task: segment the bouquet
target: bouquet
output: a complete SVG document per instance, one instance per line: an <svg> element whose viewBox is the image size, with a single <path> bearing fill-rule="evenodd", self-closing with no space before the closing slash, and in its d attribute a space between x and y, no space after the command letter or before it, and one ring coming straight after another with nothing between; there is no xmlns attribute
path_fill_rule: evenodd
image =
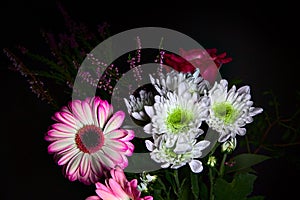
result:
<svg viewBox="0 0 300 200"><path fill-rule="evenodd" d="M14 64L14 69L28 77L32 91L52 105L55 110L53 117L54 122L44 136L49 143L48 152L54 156L54 161L60 166L65 177L71 181L78 181L95 187L95 194L86 198L87 200L100 199L142 199L263 199L263 196L251 196L256 175L251 167L271 157L257 154L259 147L255 153L251 153L246 133L247 125L253 122L253 117L263 112L262 108L256 107L251 99L250 86L237 87L221 77L219 70L223 65L232 61L225 53L217 55L217 49L205 49L189 38L179 39L183 34L171 30L153 27L132 30L110 37L106 32L108 25L99 26L99 31L102 38L108 38L91 51L85 40L95 44L96 39L93 34L88 34L84 26L78 26L68 21L74 33L72 37L62 36L60 45L55 45L54 36L48 33L43 33L53 53L58 59L58 64L44 57L38 56L19 46L23 54L43 62L52 67L51 73L39 71L32 72L13 53L6 49L4 51ZM39 77L53 78L56 83L65 84L72 90L72 99L60 107ZM235 155L236 149L246 141L248 152ZM123 37L136 42L135 47L124 43ZM80 34L84 45L80 45L76 38L80 38L75 33ZM128 51L118 51L125 45ZM71 60L65 55L74 55ZM146 43L144 49L142 44L143 40Z"/></svg>

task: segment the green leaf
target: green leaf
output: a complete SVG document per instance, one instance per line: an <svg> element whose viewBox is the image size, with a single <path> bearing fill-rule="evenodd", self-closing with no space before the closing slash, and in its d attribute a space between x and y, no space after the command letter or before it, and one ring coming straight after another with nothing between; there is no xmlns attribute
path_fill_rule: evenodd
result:
<svg viewBox="0 0 300 200"><path fill-rule="evenodd" d="M207 186L204 182L200 181L199 183L199 187L200 197L199 199L203 199L204 200L209 199L208 196L209 192Z"/></svg>
<svg viewBox="0 0 300 200"><path fill-rule="evenodd" d="M229 173L238 171L242 171L252 166L262 162L266 160L271 158L271 157L263 155L255 154L250 154L246 153L244 154L240 154L235 157L229 161L234 163L235 164L231 167L226 166L225 171L225 173Z"/></svg>
<svg viewBox="0 0 300 200"><path fill-rule="evenodd" d="M199 196L199 192L200 190L198 182L199 177L198 174L196 174L192 172L190 172L191 182L191 186L192 192L195 198L196 199L200 199L198 198Z"/></svg>
<svg viewBox="0 0 300 200"><path fill-rule="evenodd" d="M178 200L182 200L191 199L192 195L190 192L190 184L189 186L188 182L186 177L182 182L178 193Z"/></svg>
<svg viewBox="0 0 300 200"><path fill-rule="evenodd" d="M215 200L229 200L227 199L234 200L246 200L246 197L251 193L253 189L253 185L256 178L256 176L252 174L244 173L240 173L242 174L236 174L232 182L230 183L229 183L225 180L221 178L217 178L214 188Z"/></svg>

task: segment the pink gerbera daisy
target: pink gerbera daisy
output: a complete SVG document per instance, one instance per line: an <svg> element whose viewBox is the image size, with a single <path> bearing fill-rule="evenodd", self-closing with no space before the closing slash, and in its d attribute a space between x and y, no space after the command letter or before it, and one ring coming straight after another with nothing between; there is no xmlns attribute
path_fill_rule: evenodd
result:
<svg viewBox="0 0 300 200"><path fill-rule="evenodd" d="M112 178L106 179L105 184L105 185L101 183L97 182L96 185L96 192L98 196L91 196L85 199L88 200L153 200L153 197L151 196L140 197L141 193L138 189L137 186L137 181L138 180L134 179L129 182L126 178L125 174L121 168L117 166L116 169L112 169L110 172Z"/></svg>
<svg viewBox="0 0 300 200"><path fill-rule="evenodd" d="M127 156L132 155L134 147L130 141L134 136L134 132L131 130L120 129L125 116L124 112L120 111L113 114L113 107L108 102L97 97L92 98L87 98L83 101L77 100L72 101L53 116L53 119L58 122L53 124L44 138L52 143L48 147L48 153L54 153L54 157L58 164L63 166L63 171L66 177L71 181L78 180L86 184L96 183L101 176L117 165L124 169L128 164Z"/></svg>

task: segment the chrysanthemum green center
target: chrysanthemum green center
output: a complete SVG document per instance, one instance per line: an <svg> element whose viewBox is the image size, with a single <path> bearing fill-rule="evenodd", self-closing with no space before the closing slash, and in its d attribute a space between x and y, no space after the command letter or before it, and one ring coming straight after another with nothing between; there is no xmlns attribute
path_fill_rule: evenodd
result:
<svg viewBox="0 0 300 200"><path fill-rule="evenodd" d="M220 102L222 103L218 103L214 105L213 105L212 109L213 109L215 116L224 121L225 124L231 124L236 120L238 113L236 109L235 110L231 103L227 102Z"/></svg>
<svg viewBox="0 0 300 200"><path fill-rule="evenodd" d="M83 127L76 133L75 140L77 146L82 152L87 153L93 153L101 149L104 143L104 136L102 131L100 128L93 125L87 125Z"/></svg>
<svg viewBox="0 0 300 200"><path fill-rule="evenodd" d="M192 113L189 112L189 111L179 108L175 108L169 113L168 114L166 121L166 125L170 132L175 133L175 134L183 131L187 128L189 123L193 117Z"/></svg>

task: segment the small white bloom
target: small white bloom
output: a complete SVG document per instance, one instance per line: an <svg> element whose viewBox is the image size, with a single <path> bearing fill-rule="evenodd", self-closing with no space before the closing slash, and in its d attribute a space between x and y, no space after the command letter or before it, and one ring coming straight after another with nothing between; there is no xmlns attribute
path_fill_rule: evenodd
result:
<svg viewBox="0 0 300 200"><path fill-rule="evenodd" d="M162 73L159 79L154 79L150 74L150 78L151 82L154 86L157 91L161 96L165 96L169 92L174 92L178 93L179 85L184 83L188 89L189 92L192 93L203 94L205 89L207 89L211 86L209 86L209 82L204 79L200 76L200 72L197 68L196 70L193 74L189 73L184 73L173 70L170 72L166 74L166 78Z"/></svg>
<svg viewBox="0 0 300 200"><path fill-rule="evenodd" d="M253 121L252 117L262 112L263 110L262 108L250 107L254 104L251 100L250 90L250 86L244 86L236 90L236 87L234 86L227 92L228 82L223 79L219 83L215 83L212 89L208 90L208 95L211 99L210 114L209 118L207 121L209 127L215 130L220 133L219 142L224 142L230 137L235 138L236 134L243 136L246 132L245 125Z"/></svg>
<svg viewBox="0 0 300 200"><path fill-rule="evenodd" d="M145 191L143 192L147 192L148 191L147 184L146 184L143 182L141 182L138 186L138 190L142 192Z"/></svg>
<svg viewBox="0 0 300 200"><path fill-rule="evenodd" d="M135 97L134 95L130 95L128 100L124 98L125 103L127 107L129 113L131 117L137 120L145 122L149 122L150 120L149 116L145 113L144 108L145 105L153 105L153 96L152 92L146 92L145 90L141 90L139 93L139 97Z"/></svg>
<svg viewBox="0 0 300 200"><path fill-rule="evenodd" d="M149 144L146 144L147 148L150 146L149 151L153 151L149 154L153 160L158 163L162 163L161 167L166 168L170 167L173 169L177 169L187 164L188 163L191 169L194 173L198 173L202 171L203 167L201 161L197 160L196 159L200 157L202 154L202 150L209 146L210 142L206 140L201 141L197 143L196 144L196 139L189 141L188 141L190 148L182 152L178 152L174 149L176 149L176 144L172 147L167 147L165 138L161 137L159 139L159 142L154 142L159 144L156 145L148 140L145 142Z"/></svg>

